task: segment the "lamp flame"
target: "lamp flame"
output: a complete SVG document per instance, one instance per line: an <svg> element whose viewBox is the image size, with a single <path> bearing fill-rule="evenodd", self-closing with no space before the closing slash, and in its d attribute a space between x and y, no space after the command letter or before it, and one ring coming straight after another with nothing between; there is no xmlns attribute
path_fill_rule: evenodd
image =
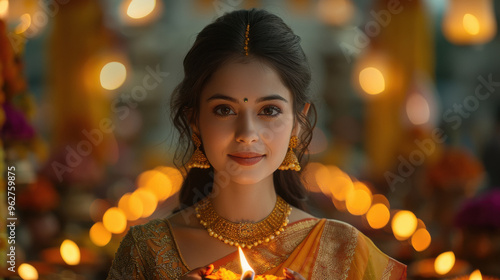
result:
<svg viewBox="0 0 500 280"><path fill-rule="evenodd" d="M240 280L253 280L255 276L255 272L254 271L249 264L246 259L241 248L239 246L238 248L239 252L240 262L242 268L242 272L243 272L241 277Z"/></svg>
<svg viewBox="0 0 500 280"><path fill-rule="evenodd" d="M481 274L479 270L477 269L473 271L470 275L469 280L481 280L483 279Z"/></svg>

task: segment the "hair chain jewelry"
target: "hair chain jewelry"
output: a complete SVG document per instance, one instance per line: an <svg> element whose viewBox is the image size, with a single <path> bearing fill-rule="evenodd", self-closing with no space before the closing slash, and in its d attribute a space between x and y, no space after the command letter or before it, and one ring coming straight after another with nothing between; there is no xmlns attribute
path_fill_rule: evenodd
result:
<svg viewBox="0 0 500 280"><path fill-rule="evenodd" d="M248 56L248 52L249 48L248 46L249 40L249 30L250 26L248 23L246 27L245 38L245 44L244 48L246 56Z"/></svg>
<svg viewBox="0 0 500 280"><path fill-rule="evenodd" d="M206 229L211 236L231 246L239 246L243 248L251 248L258 245L272 240L283 232L289 221L288 218L292 209L290 205L285 201L281 197L277 196L277 200L274 208L270 214L264 219L258 222L247 222L235 223L227 220L217 214L209 198L205 198L199 202L195 208L196 215L200 222Z"/></svg>

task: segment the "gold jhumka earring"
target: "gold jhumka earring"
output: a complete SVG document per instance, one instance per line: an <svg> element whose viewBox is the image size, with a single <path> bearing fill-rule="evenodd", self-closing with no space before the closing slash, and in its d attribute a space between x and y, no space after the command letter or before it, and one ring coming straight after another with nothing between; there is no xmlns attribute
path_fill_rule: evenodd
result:
<svg viewBox="0 0 500 280"><path fill-rule="evenodd" d="M194 132L192 135L192 139L196 147L196 149L191 157L189 162L187 163L188 168L195 168L206 169L210 168L210 164L207 158L204 153L200 150L201 142L197 135Z"/></svg>
<svg viewBox="0 0 500 280"><path fill-rule="evenodd" d="M278 169L281 170L291 170L300 171L301 169L300 165L298 161L297 157L294 152L293 149L297 147L298 143L298 137L293 135L290 139L290 140L287 153L282 163Z"/></svg>

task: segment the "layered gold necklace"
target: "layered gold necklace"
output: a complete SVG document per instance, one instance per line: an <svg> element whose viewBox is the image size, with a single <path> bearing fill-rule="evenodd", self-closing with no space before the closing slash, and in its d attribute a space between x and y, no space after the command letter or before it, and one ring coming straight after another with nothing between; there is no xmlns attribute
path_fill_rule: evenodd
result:
<svg viewBox="0 0 500 280"><path fill-rule="evenodd" d="M274 208L270 214L264 219L258 222L246 222L234 223L218 215L213 206L209 198L205 198L199 202L195 208L196 216L211 236L231 246L239 246L243 248L251 248L258 245L272 240L283 232L289 221L288 218L292 209L290 205L285 201L281 197L277 196L277 200Z"/></svg>

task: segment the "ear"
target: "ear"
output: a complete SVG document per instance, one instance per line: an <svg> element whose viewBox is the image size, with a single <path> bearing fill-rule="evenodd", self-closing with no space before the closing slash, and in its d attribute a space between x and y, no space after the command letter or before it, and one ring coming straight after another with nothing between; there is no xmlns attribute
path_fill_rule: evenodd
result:
<svg viewBox="0 0 500 280"><path fill-rule="evenodd" d="M188 108L190 109L185 109L185 113L189 122L190 127L194 134L200 135L198 126L198 122L196 118L195 120L194 112L192 108Z"/></svg>
<svg viewBox="0 0 500 280"><path fill-rule="evenodd" d="M299 136L301 131L301 129L300 125L296 119L295 122L294 127L292 131L292 135ZM303 115L307 116L311 104L310 103L306 103L303 108L302 113Z"/></svg>

